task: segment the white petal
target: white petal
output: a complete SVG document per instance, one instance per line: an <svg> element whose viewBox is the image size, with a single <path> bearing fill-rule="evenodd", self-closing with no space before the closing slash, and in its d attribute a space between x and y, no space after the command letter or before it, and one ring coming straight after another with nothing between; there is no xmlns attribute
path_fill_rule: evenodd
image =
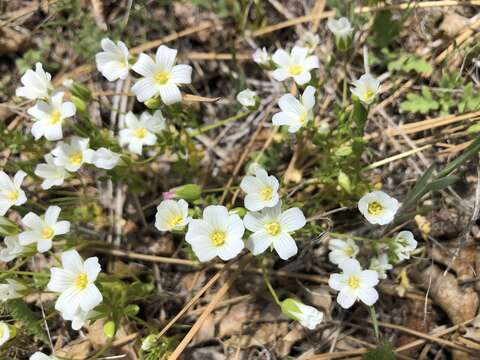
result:
<svg viewBox="0 0 480 360"><path fill-rule="evenodd" d="M84 263L84 269L87 274L89 283L90 282L92 282L96 280L101 270L101 266L100 265L97 257L91 257L87 259L86 259Z"/></svg>
<svg viewBox="0 0 480 360"><path fill-rule="evenodd" d="M37 231L25 231L19 234L19 243L23 246L27 246L40 240L41 240L41 234Z"/></svg>
<svg viewBox="0 0 480 360"><path fill-rule="evenodd" d="M149 56L143 53L141 53L137 61L132 67L133 70L139 74L145 77L150 77L154 75L156 70L156 65L152 58Z"/></svg>
<svg viewBox="0 0 480 360"><path fill-rule="evenodd" d="M176 84L190 84L191 82L192 67L188 65L177 65L172 68L171 75L171 81Z"/></svg>
<svg viewBox="0 0 480 360"><path fill-rule="evenodd" d="M378 299L379 298L378 293L374 288L368 288L366 289L361 289L358 293L358 298L367 305L370 306L374 304Z"/></svg>
<svg viewBox="0 0 480 360"><path fill-rule="evenodd" d="M253 176L245 176L242 180L240 184L240 187L244 192L249 193L255 193L259 192L263 188L263 184L261 182L257 177Z"/></svg>
<svg viewBox="0 0 480 360"><path fill-rule="evenodd" d="M44 227L44 222L39 216L32 212L28 212L22 219L22 223L26 226L32 229L40 229Z"/></svg>
<svg viewBox="0 0 480 360"><path fill-rule="evenodd" d="M311 75L309 71L305 71L300 74L296 76L294 76L294 81L299 85L303 85L307 83L311 80Z"/></svg>
<svg viewBox="0 0 480 360"><path fill-rule="evenodd" d="M244 204L247 210L254 211L258 211L264 208L265 206L265 201L263 201L260 197L258 193L253 193L255 194L247 194L244 199Z"/></svg>
<svg viewBox="0 0 480 360"><path fill-rule="evenodd" d="M160 96L162 100L166 105L170 105L174 103L181 102L182 100L182 96L180 91L178 87L174 84L168 84L160 87L159 90Z"/></svg>
<svg viewBox="0 0 480 360"><path fill-rule="evenodd" d="M227 220L229 216L227 208L225 206L215 205L210 205L205 208L203 212L203 219L208 223L215 229L222 229L226 230Z"/></svg>
<svg viewBox="0 0 480 360"><path fill-rule="evenodd" d="M290 56L285 50L281 49L277 49L273 55L272 54L272 59L277 65L282 67L286 67L290 65Z"/></svg>
<svg viewBox="0 0 480 360"><path fill-rule="evenodd" d="M222 246L217 249L217 253L220 258L225 261L229 260L233 258L241 252L244 247L244 244L241 238L237 238L233 239L228 239L223 246Z"/></svg>
<svg viewBox="0 0 480 360"><path fill-rule="evenodd" d="M169 46L161 45L157 50L156 55L156 59L157 65L159 70L166 71L170 71L174 65L177 53L177 50L167 47Z"/></svg>
<svg viewBox="0 0 480 360"><path fill-rule="evenodd" d="M274 243L274 248L278 254L281 259L286 260L291 257L297 254L298 250L297 246L293 238L288 234L282 233L275 238Z"/></svg>
<svg viewBox="0 0 480 360"><path fill-rule="evenodd" d="M291 208L282 213L279 220L282 226L282 230L289 232L295 231L305 226L306 222L305 216L302 211L298 208Z"/></svg>
<svg viewBox="0 0 480 360"><path fill-rule="evenodd" d="M143 78L139 80L132 86L131 90L135 93L135 94L139 102L144 102L148 100L154 96L157 92L157 90L154 82L152 78Z"/></svg>
<svg viewBox="0 0 480 360"><path fill-rule="evenodd" d="M73 314L78 310L80 303L81 297L79 292L76 288L72 286L61 293L61 294L57 300L55 305L55 309L59 311L68 313Z"/></svg>
<svg viewBox="0 0 480 360"><path fill-rule="evenodd" d="M351 307L355 302L356 298L352 292L348 289L344 289L339 292L339 293L337 297L337 301L342 308L347 309Z"/></svg>
<svg viewBox="0 0 480 360"><path fill-rule="evenodd" d="M63 253L61 257L63 269L70 271L75 274L79 274L83 272L84 267L83 265L83 261L79 254L76 250L71 250Z"/></svg>
<svg viewBox="0 0 480 360"><path fill-rule="evenodd" d="M45 215L45 222L50 226L54 226L56 223L58 219L61 209L59 206L49 206L46 211L44 217Z"/></svg>
<svg viewBox="0 0 480 360"><path fill-rule="evenodd" d="M82 292L80 300L80 306L82 310L87 312L91 310L96 306L102 302L103 298L102 294L100 292L97 287L93 284L89 284L86 289Z"/></svg>
<svg viewBox="0 0 480 360"><path fill-rule="evenodd" d="M278 68L272 72L272 76L275 80L279 81L283 81L289 77L290 75L286 69L282 68Z"/></svg>
<svg viewBox="0 0 480 360"><path fill-rule="evenodd" d="M248 230L253 232L257 232L264 229L264 225L263 216L262 214L257 212L253 213L249 211L243 219L244 225Z"/></svg>
<svg viewBox="0 0 480 360"><path fill-rule="evenodd" d="M361 268L360 263L355 259L347 259L338 266L343 270L344 274L353 274L358 275L362 269Z"/></svg>
<svg viewBox="0 0 480 360"><path fill-rule="evenodd" d="M55 268L51 268L51 277L47 287L50 291L57 292L63 292L69 288L73 286L74 282L75 276L72 272L59 268L53 267Z"/></svg>
<svg viewBox="0 0 480 360"><path fill-rule="evenodd" d="M299 115L303 114L305 110L304 106L300 103L300 101L290 94L284 94L279 100L279 107L280 107L282 111L287 112L293 113Z"/></svg>
<svg viewBox="0 0 480 360"><path fill-rule="evenodd" d="M43 253L49 251L52 247L52 240L50 239L41 239L41 240L37 242L37 251L41 253Z"/></svg>
<svg viewBox="0 0 480 360"><path fill-rule="evenodd" d="M70 222L68 221L58 221L60 222L56 223L54 228L56 236L57 235L62 235L68 233L70 230Z"/></svg>
<svg viewBox="0 0 480 360"><path fill-rule="evenodd" d="M302 102L304 107L309 110L313 108L315 104L315 88L312 86L307 86L303 94L302 95Z"/></svg>
<svg viewBox="0 0 480 360"><path fill-rule="evenodd" d="M268 236L268 235L265 230L261 230L259 231L254 233L248 238L246 246L251 251L253 255L258 255L266 251L272 244L272 237Z"/></svg>
<svg viewBox="0 0 480 360"><path fill-rule="evenodd" d="M333 289L336 290L340 291L341 290L345 287L345 284L343 280L343 276L340 274L331 274L328 281L329 286Z"/></svg>
<svg viewBox="0 0 480 360"><path fill-rule="evenodd" d="M378 284L379 281L377 272L372 270L363 270L359 275L361 286L362 287L372 287Z"/></svg>

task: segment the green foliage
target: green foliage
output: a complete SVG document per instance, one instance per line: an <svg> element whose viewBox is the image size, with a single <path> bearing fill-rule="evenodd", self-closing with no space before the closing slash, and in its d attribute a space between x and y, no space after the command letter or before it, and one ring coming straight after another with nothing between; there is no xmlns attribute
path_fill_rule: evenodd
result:
<svg viewBox="0 0 480 360"><path fill-rule="evenodd" d="M432 65L425 60L421 57L414 55L402 55L397 59L388 63L388 70L392 72L395 71L401 71L408 72L412 71L421 74L427 75L432 73L433 69Z"/></svg>
<svg viewBox="0 0 480 360"><path fill-rule="evenodd" d="M386 342L362 356L362 360L395 360L395 354L394 354L392 345L388 342Z"/></svg>
<svg viewBox="0 0 480 360"><path fill-rule="evenodd" d="M22 299L12 299L7 302L7 309L10 315L16 320L21 323L23 329L39 339L45 344L49 344L49 340L46 332L42 326L41 318L40 320Z"/></svg>
<svg viewBox="0 0 480 360"><path fill-rule="evenodd" d="M384 10L377 13L374 20L373 24L372 29L373 34L368 40L371 45L379 48L387 46L393 42L399 35L400 30L401 26L401 20L393 20L392 13L388 10Z"/></svg>
<svg viewBox="0 0 480 360"><path fill-rule="evenodd" d="M422 86L421 94L411 93L407 94L407 100L403 101L400 105L400 109L403 111L415 113L419 112L425 114L433 110L437 110L439 107L439 103L433 99L433 95L427 86Z"/></svg>
<svg viewBox="0 0 480 360"><path fill-rule="evenodd" d="M16 234L20 232L20 227L5 217L4 216L0 216L0 235L3 236L11 236Z"/></svg>

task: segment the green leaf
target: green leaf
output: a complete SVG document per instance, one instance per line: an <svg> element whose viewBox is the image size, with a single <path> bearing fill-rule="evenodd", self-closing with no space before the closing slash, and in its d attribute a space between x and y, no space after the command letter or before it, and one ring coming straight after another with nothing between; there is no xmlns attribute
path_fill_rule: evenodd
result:
<svg viewBox="0 0 480 360"><path fill-rule="evenodd" d="M470 126L467 130L467 133L473 135L471 134L475 134L479 132L480 132L480 122L475 124L474 124Z"/></svg>
<svg viewBox="0 0 480 360"><path fill-rule="evenodd" d="M388 71L403 71L408 72L413 71L417 73L426 75L430 74L433 70L432 66L427 61L420 57L415 55L404 55L393 61L388 64Z"/></svg>
<svg viewBox="0 0 480 360"><path fill-rule="evenodd" d="M373 22L372 31L373 35L369 39L369 44L379 47L384 47L388 45L398 37L401 25L400 21L392 19L392 14L389 10L385 10L377 13Z"/></svg>
<svg viewBox="0 0 480 360"><path fill-rule="evenodd" d="M394 354L392 345L387 342L383 344L372 350L371 350L362 357L362 360L395 360L395 354Z"/></svg>
<svg viewBox="0 0 480 360"><path fill-rule="evenodd" d="M456 176L448 176L443 178L437 179L433 181L427 185L425 193L432 191L437 191L447 187L453 184L457 181L458 181L458 177Z"/></svg>
<svg viewBox="0 0 480 360"><path fill-rule="evenodd" d="M439 107L439 103L435 100L434 100L430 91L427 86L422 86L422 93L420 94L411 93L407 94L407 100L406 100L400 104L400 109L403 111L411 112L415 113L419 112L425 114L432 110L437 110Z"/></svg>
<svg viewBox="0 0 480 360"><path fill-rule="evenodd" d="M18 226L14 223L5 217L1 216L0 217L0 235L5 236L11 236L16 234L20 232L20 230Z"/></svg>
<svg viewBox="0 0 480 360"><path fill-rule="evenodd" d="M438 174L437 178L441 178L447 176L472 156L478 153L480 149L480 138L477 139L467 147L463 153L454 160L447 164L447 166Z"/></svg>
<svg viewBox="0 0 480 360"><path fill-rule="evenodd" d="M9 313L13 318L21 323L23 328L28 332L39 339L44 343L48 345L49 341L47 334L44 329L41 325L41 319L38 318L23 300L19 299L12 299L7 302L7 308Z"/></svg>

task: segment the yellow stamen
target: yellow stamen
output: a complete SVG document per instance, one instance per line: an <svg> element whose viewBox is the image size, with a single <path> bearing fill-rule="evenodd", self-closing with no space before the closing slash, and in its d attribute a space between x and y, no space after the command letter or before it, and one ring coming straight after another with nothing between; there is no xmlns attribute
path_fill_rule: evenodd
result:
<svg viewBox="0 0 480 360"><path fill-rule="evenodd" d="M171 227L175 227L176 226L180 223L182 222L182 217L177 215L173 215L168 221L168 222Z"/></svg>
<svg viewBox="0 0 480 360"><path fill-rule="evenodd" d="M61 114L60 111L56 110L54 110L50 115L50 124L53 125L54 125L60 122L61 118Z"/></svg>
<svg viewBox="0 0 480 360"><path fill-rule="evenodd" d="M369 101L375 94L371 89L369 89L365 91L363 95L365 101Z"/></svg>
<svg viewBox="0 0 480 360"><path fill-rule="evenodd" d="M74 165L79 165L82 163L83 159L83 153L80 151L79 151L72 154L69 159L70 163Z"/></svg>
<svg viewBox="0 0 480 360"><path fill-rule="evenodd" d="M9 200L13 202L14 202L18 199L19 195L19 192L15 190L8 192L6 195Z"/></svg>
<svg viewBox="0 0 480 360"><path fill-rule="evenodd" d="M354 254L354 251L352 247L350 245L349 247L345 249L345 254L350 257Z"/></svg>
<svg viewBox="0 0 480 360"><path fill-rule="evenodd" d="M134 130L134 136L138 138L143 139L146 135L146 129L144 128L138 128Z"/></svg>
<svg viewBox="0 0 480 360"><path fill-rule="evenodd" d="M210 238L213 244L213 245L218 247L223 245L224 244L226 239L226 235L225 232L221 231L216 231L211 234Z"/></svg>
<svg viewBox="0 0 480 360"><path fill-rule="evenodd" d="M164 71L160 71L156 73L154 77L155 82L160 85L164 85L169 81L171 76L168 72Z"/></svg>
<svg viewBox="0 0 480 360"><path fill-rule="evenodd" d="M265 186L261 191L261 199L264 201L268 201L272 199L273 190L272 189L270 186Z"/></svg>
<svg viewBox="0 0 480 360"><path fill-rule="evenodd" d="M360 279L356 276L350 276L347 282L348 286L352 289L357 289L360 285Z"/></svg>
<svg viewBox="0 0 480 360"><path fill-rule="evenodd" d="M41 234L42 234L42 238L45 240L49 239L53 237L54 233L53 229L50 227L45 227L44 229L43 227Z"/></svg>
<svg viewBox="0 0 480 360"><path fill-rule="evenodd" d="M302 124L304 124L308 117L308 112L304 112L300 115L299 120L299 122Z"/></svg>
<svg viewBox="0 0 480 360"><path fill-rule="evenodd" d="M378 215L383 211L383 207L380 203L376 201L373 201L368 204L368 213L371 215Z"/></svg>
<svg viewBox="0 0 480 360"><path fill-rule="evenodd" d="M281 227L279 223L280 222L274 221L273 222L267 223L264 227L267 233L273 236L277 236L281 231Z"/></svg>
<svg viewBox="0 0 480 360"><path fill-rule="evenodd" d="M88 278L86 273L80 273L74 280L74 286L79 290L83 290L87 287L88 283Z"/></svg>
<svg viewBox="0 0 480 360"><path fill-rule="evenodd" d="M123 68L127 66L127 64L125 60L126 59L121 59L119 62L120 66Z"/></svg>
<svg viewBox="0 0 480 360"><path fill-rule="evenodd" d="M297 76L301 74L303 69L302 68L300 65L293 65L289 67L289 71L290 75L295 76Z"/></svg>

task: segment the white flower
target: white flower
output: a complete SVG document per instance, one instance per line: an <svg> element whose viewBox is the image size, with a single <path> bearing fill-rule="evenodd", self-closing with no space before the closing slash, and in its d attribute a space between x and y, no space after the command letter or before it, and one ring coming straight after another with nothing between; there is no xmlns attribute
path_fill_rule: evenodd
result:
<svg viewBox="0 0 480 360"><path fill-rule="evenodd" d="M41 352L36 352L30 356L29 360L58 360L58 358L54 356L49 356Z"/></svg>
<svg viewBox="0 0 480 360"><path fill-rule="evenodd" d="M278 191L279 183L275 176L271 175L269 176L265 170L261 168L257 168L255 171L255 176L245 176L240 183L240 187L246 194L244 202L247 209L251 211L258 211L266 207L273 207L278 203L279 199Z"/></svg>
<svg viewBox="0 0 480 360"><path fill-rule="evenodd" d="M359 210L370 223L375 224L384 225L390 223L394 218L396 213L400 206L399 202L394 198L381 191L375 191L365 195L359 200L358 205Z"/></svg>
<svg viewBox="0 0 480 360"><path fill-rule="evenodd" d="M268 65L270 61L270 57L265 47L261 48L257 48L253 54L252 57L254 62L255 62L260 65Z"/></svg>
<svg viewBox="0 0 480 360"><path fill-rule="evenodd" d="M374 288L379 282L377 272L372 270L362 270L359 262L355 259L347 259L338 266L343 270L343 274L331 274L328 283L330 287L338 291L337 302L345 309L350 308L355 302L358 299L369 306L373 305L378 299L378 293Z"/></svg>
<svg viewBox="0 0 480 360"><path fill-rule="evenodd" d="M128 49L122 41L118 41L116 45L110 38L104 38L101 42L101 46L104 51L97 53L95 57L97 68L108 81L114 81L118 79L124 79L127 77L129 69L129 56Z"/></svg>
<svg viewBox="0 0 480 360"><path fill-rule="evenodd" d="M16 89L16 96L24 97L31 100L40 99L45 99L49 97L49 93L54 89L51 83L51 75L43 70L43 67L41 63L37 62L35 66L35 71L29 69L21 78L21 82L24 86Z"/></svg>
<svg viewBox="0 0 480 360"><path fill-rule="evenodd" d="M126 124L126 128L121 130L119 134L119 141L122 146L128 145L129 151L141 155L142 153L142 147L145 145L151 145L155 144L157 140L156 133L160 133L166 127L164 118L160 110L156 110L153 115L146 111L141 114L140 120L131 112L127 113L125 118Z"/></svg>
<svg viewBox="0 0 480 360"><path fill-rule="evenodd" d="M158 230L163 231L181 230L187 225L190 220L190 217L188 217L188 204L183 198L177 201L173 200L164 200L158 205L155 219L155 226Z"/></svg>
<svg viewBox="0 0 480 360"><path fill-rule="evenodd" d="M50 98L48 102L40 101L34 106L28 109L28 113L36 120L31 129L32 134L36 140L37 140L43 136L48 140L53 141L61 139L63 137L62 124L64 119L74 116L76 112L75 105L71 102L63 102L64 92L58 92Z"/></svg>
<svg viewBox="0 0 480 360"><path fill-rule="evenodd" d="M289 55L284 49L277 49L272 58L278 68L272 74L273 78L279 81L283 81L291 76L299 86L308 83L311 79L310 69L311 70L319 67L318 57L314 55L308 56L309 51L308 48L294 46Z"/></svg>
<svg viewBox="0 0 480 360"><path fill-rule="evenodd" d="M25 249L24 248L19 242L18 235L13 235L15 236L9 236L5 237L4 241L6 245L6 247L0 249L0 261L7 262L11 261L22 254Z"/></svg>
<svg viewBox="0 0 480 360"><path fill-rule="evenodd" d="M318 45L320 41L319 35L310 32L306 32L299 43L299 45L303 46L309 49L309 52L312 53Z"/></svg>
<svg viewBox="0 0 480 360"><path fill-rule="evenodd" d="M52 245L52 239L56 236L65 234L70 231L70 222L66 221L57 221L62 208L56 206L49 206L44 215L41 217L32 212L27 213L22 219L23 224L29 229L19 234L19 245L26 246L33 243L37 243L37 250L40 252L45 252L51 249Z"/></svg>
<svg viewBox="0 0 480 360"><path fill-rule="evenodd" d="M386 253L382 253L377 257L372 258L370 262L370 270L373 270L377 272L379 280L380 279L385 279L387 278L386 271L392 269L393 265L389 263L388 255Z"/></svg>
<svg viewBox="0 0 480 360"><path fill-rule="evenodd" d="M71 326L73 330L78 331L84 326L87 321L95 315L95 312L90 310L91 311L85 311L80 307L78 307L77 311L74 313L62 312L61 315L65 321L71 321Z"/></svg>
<svg viewBox="0 0 480 360"><path fill-rule="evenodd" d="M352 239L348 239L345 241L338 239L331 239L329 243L329 250L331 250L328 256L330 261L334 264L339 265L344 261L351 258L355 258L359 251L359 248Z"/></svg>
<svg viewBox="0 0 480 360"><path fill-rule="evenodd" d="M296 133L301 127L306 125L309 121L313 119L313 108L315 104L315 88L311 86L307 86L299 100L290 94L284 94L279 100L279 106L282 111L273 115L272 121L274 125L280 126L281 125L287 125L289 133Z"/></svg>
<svg viewBox="0 0 480 360"><path fill-rule="evenodd" d="M182 101L182 96L177 84L191 84L191 79L192 67L188 65L175 65L177 50L162 45L157 49L155 61L148 55L141 53L137 61L131 68L143 77L135 83L132 89L140 102L144 102L158 94L163 102L167 105Z"/></svg>
<svg viewBox="0 0 480 360"><path fill-rule="evenodd" d="M34 174L43 179L44 179L41 185L42 189L47 190L53 186L57 186L62 185L68 173L64 167L55 165L54 160L52 154L46 154L45 159L46 163L39 164L35 167Z"/></svg>
<svg viewBox="0 0 480 360"><path fill-rule="evenodd" d="M415 239L413 234L409 231L400 231L394 239L394 250L395 254L398 258L399 262L400 261L406 260L410 258L411 252L416 249L417 245L417 241Z"/></svg>
<svg viewBox="0 0 480 360"><path fill-rule="evenodd" d="M47 286L49 290L61 293L55 304L55 308L65 314L73 315L80 309L86 312L90 311L96 306L101 303L103 299L102 295L94 283L101 270L97 257L91 257L83 261L79 254L75 249L62 253L62 268L51 268L51 278Z"/></svg>
<svg viewBox="0 0 480 360"><path fill-rule="evenodd" d="M10 338L11 334L10 333L10 329L8 325L4 322L0 322L0 346L1 346L7 342Z"/></svg>
<svg viewBox="0 0 480 360"><path fill-rule="evenodd" d="M188 230L185 238L186 242L190 244L197 257L203 262L208 261L218 256L223 260L228 260L233 258L241 252L244 247L242 237L244 233L244 226L240 217L236 214L229 214L227 208L223 206L213 205L206 207L203 212L203 219L194 219L189 222Z"/></svg>
<svg viewBox="0 0 480 360"><path fill-rule="evenodd" d="M256 101L255 97L257 96L256 92L249 89L245 89L238 93L236 98L238 102L242 105L246 107L252 107L255 105Z"/></svg>
<svg viewBox="0 0 480 360"><path fill-rule="evenodd" d="M344 17L342 17L338 19L329 18L327 22L327 26L329 29L334 35L336 37L343 39L350 37L353 32L353 28L350 23L348 19Z"/></svg>
<svg viewBox="0 0 480 360"><path fill-rule="evenodd" d="M380 81L375 78L370 74L364 74L357 80L353 82L354 87L351 87L351 92L358 97L361 102L367 105L371 104L375 99L379 92L380 85Z"/></svg>
<svg viewBox="0 0 480 360"><path fill-rule="evenodd" d="M102 147L94 151L92 162L96 167L109 170L115 167L119 163L120 159L120 155L116 153L105 147Z"/></svg>
<svg viewBox="0 0 480 360"><path fill-rule="evenodd" d="M21 188L22 183L27 174L24 171L20 170L14 175L13 182L10 178L4 171L0 171L0 216L2 216L14 205L18 206L24 204L27 200L26 196L24 192Z"/></svg>
<svg viewBox="0 0 480 360"><path fill-rule="evenodd" d="M157 336L156 334L150 334L142 340L141 349L144 351L148 351L153 348L153 347L156 343L158 341Z"/></svg>
<svg viewBox="0 0 480 360"><path fill-rule="evenodd" d="M280 257L285 260L297 254L298 250L295 241L289 233L297 230L303 227L306 223L305 217L299 208L290 208L282 213L281 208L282 204L280 200L275 207L263 209L261 212L248 212L244 219L244 224L247 229L254 233L247 239L247 248L255 255L261 254L271 246L273 247Z"/></svg>
<svg viewBox="0 0 480 360"><path fill-rule="evenodd" d="M53 162L56 166L60 166L71 172L75 172L85 163L91 163L94 154L93 150L89 148L89 139L85 138L73 137L69 144L64 142L59 142L57 146L53 149L51 153L54 157Z"/></svg>
<svg viewBox="0 0 480 360"><path fill-rule="evenodd" d="M4 302L9 300L23 297L23 296L20 292L27 289L25 286L18 282L14 280L10 279L6 279L7 283L0 284L0 301Z"/></svg>
<svg viewBox="0 0 480 360"><path fill-rule="evenodd" d="M301 325L311 330L315 329L318 324L322 321L324 316L323 312L322 312L311 306L306 305L299 301L291 298L288 298L282 302L281 308L283 313L289 317L300 322Z"/></svg>

